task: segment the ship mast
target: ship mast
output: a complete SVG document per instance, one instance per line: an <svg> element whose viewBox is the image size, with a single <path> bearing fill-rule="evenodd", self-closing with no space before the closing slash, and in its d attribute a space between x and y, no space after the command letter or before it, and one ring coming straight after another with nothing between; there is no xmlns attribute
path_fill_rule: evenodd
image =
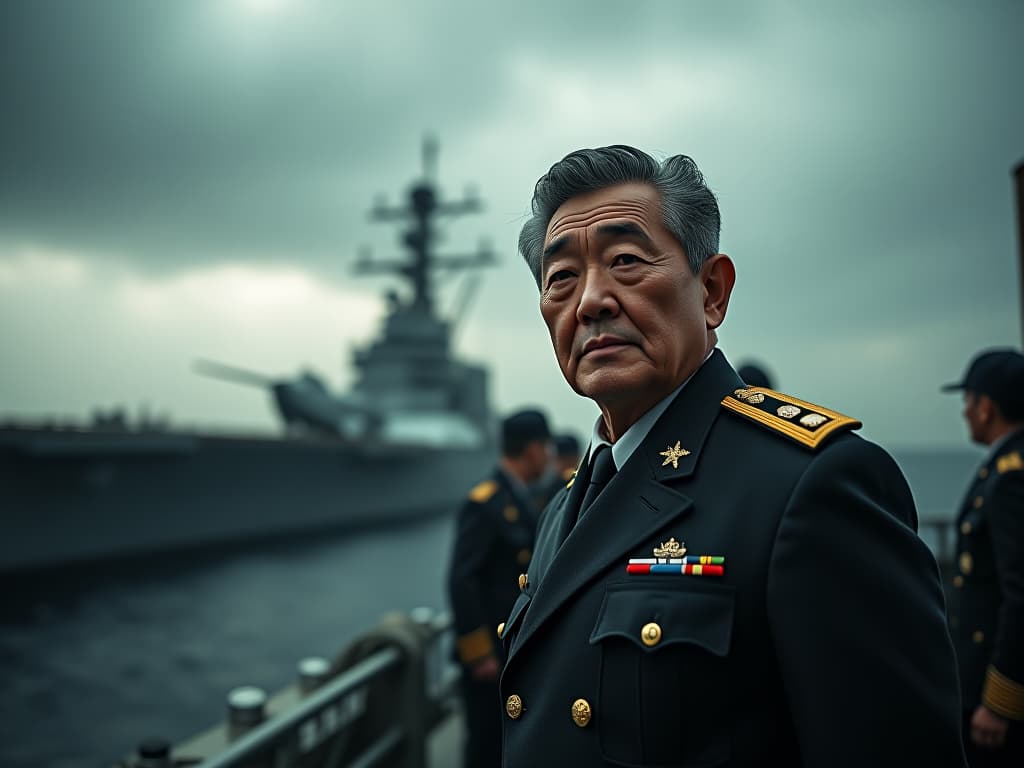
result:
<svg viewBox="0 0 1024 768"><path fill-rule="evenodd" d="M406 278L413 287L412 308L431 314L434 310L434 296L431 278L433 269L460 270L494 263L493 252L482 243L474 254L440 257L433 252L439 236L433 222L440 216L455 216L482 211L483 205L471 191L462 200L440 201L435 178L437 162L438 146L437 140L429 136L424 139L422 149L422 179L414 183L409 191L407 201L402 205L390 207L382 201L376 203L369 216L374 221L410 221L409 227L402 233L402 241L412 256L407 260L373 260L365 250L356 265L356 272L363 274L393 273Z"/></svg>

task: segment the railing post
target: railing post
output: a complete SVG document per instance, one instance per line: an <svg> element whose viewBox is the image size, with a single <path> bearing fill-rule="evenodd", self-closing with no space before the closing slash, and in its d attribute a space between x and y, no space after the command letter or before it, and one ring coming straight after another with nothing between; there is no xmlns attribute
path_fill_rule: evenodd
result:
<svg viewBox="0 0 1024 768"><path fill-rule="evenodd" d="M298 682L300 693L304 696L315 690L329 679L330 663L322 657L305 657L297 664L298 676Z"/></svg>
<svg viewBox="0 0 1024 768"><path fill-rule="evenodd" d="M137 760L135 764L137 768L172 768L171 747L170 743L162 739L150 738L139 744L137 750Z"/></svg>
<svg viewBox="0 0 1024 768"><path fill-rule="evenodd" d="M234 740L264 721L265 717L266 693L260 688L253 686L241 686L233 689L228 693L227 700L229 739Z"/></svg>

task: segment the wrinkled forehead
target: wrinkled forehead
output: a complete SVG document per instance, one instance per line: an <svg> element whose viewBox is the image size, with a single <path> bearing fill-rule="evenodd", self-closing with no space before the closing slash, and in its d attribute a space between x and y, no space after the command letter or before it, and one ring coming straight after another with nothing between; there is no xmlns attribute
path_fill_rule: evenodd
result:
<svg viewBox="0 0 1024 768"><path fill-rule="evenodd" d="M545 246L562 236L614 221L628 221L650 233L661 221L661 197L655 188L645 183L632 182L611 186L574 196L561 205L554 213L548 223L545 238Z"/></svg>

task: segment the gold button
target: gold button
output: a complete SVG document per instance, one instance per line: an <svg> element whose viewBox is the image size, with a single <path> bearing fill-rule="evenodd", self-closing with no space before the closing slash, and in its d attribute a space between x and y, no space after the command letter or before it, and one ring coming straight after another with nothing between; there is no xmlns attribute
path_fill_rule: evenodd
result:
<svg viewBox="0 0 1024 768"><path fill-rule="evenodd" d="M960 575L956 575L953 579L953 586L957 588L962 588L964 584L964 578Z"/></svg>
<svg viewBox="0 0 1024 768"><path fill-rule="evenodd" d="M531 550L527 548L523 548L518 551L517 556L517 563L523 566L528 565L531 559L532 555Z"/></svg>
<svg viewBox="0 0 1024 768"><path fill-rule="evenodd" d="M503 514L505 518L508 522L513 523L517 521L519 517L519 512L516 506L510 505L504 508Z"/></svg>
<svg viewBox="0 0 1024 768"><path fill-rule="evenodd" d="M528 575L525 573L521 573L518 578L518 584L521 591L525 590L528 584Z"/></svg>
<svg viewBox="0 0 1024 768"><path fill-rule="evenodd" d="M973 527L969 521L964 521L960 527L960 532L964 535L969 535Z"/></svg>
<svg viewBox="0 0 1024 768"><path fill-rule="evenodd" d="M980 479L986 479L988 475L988 469L985 467L983 467L979 469L979 473L978 474Z"/></svg>
<svg viewBox="0 0 1024 768"><path fill-rule="evenodd" d="M984 501L983 497L979 496L974 498L973 504L974 509L982 508Z"/></svg>
<svg viewBox="0 0 1024 768"><path fill-rule="evenodd" d="M645 624L641 631L641 637L642 641L645 645L650 647L659 643L662 636L662 628L656 623L653 622Z"/></svg>
<svg viewBox="0 0 1024 768"><path fill-rule="evenodd" d="M985 637L983 631L978 630L973 633L972 638L975 644L980 644L984 641Z"/></svg>
<svg viewBox="0 0 1024 768"><path fill-rule="evenodd" d="M961 572L965 575L969 575L973 568L973 559L970 552L963 552L959 558L959 567Z"/></svg>
<svg viewBox="0 0 1024 768"><path fill-rule="evenodd" d="M503 634L505 626L505 622L501 622L497 627L497 635L500 639L501 638Z"/></svg>
<svg viewBox="0 0 1024 768"><path fill-rule="evenodd" d="M521 716L523 709L521 698L517 695L513 694L508 697L506 701L506 712L510 718L514 720L519 718Z"/></svg>
<svg viewBox="0 0 1024 768"><path fill-rule="evenodd" d="M587 726L591 720L592 716L592 712L590 704L584 699L578 699L573 703L571 712L574 723L578 726L582 728Z"/></svg>

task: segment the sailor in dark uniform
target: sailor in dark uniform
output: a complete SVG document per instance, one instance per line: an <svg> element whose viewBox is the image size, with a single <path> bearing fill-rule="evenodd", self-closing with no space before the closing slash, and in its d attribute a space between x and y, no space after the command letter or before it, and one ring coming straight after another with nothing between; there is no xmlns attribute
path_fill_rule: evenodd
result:
<svg viewBox="0 0 1024 768"><path fill-rule="evenodd" d="M958 544L949 611L950 628L958 658L963 696L967 756L971 766L1024 766L1024 399L1024 355L1010 349L984 351L973 360L962 382L943 387L964 392L964 415L973 441L989 447L988 455L972 480L957 519Z"/></svg>
<svg viewBox="0 0 1024 768"><path fill-rule="evenodd" d="M520 249L541 287L540 305L561 369L575 391L594 400L601 410L582 469L544 513L532 562L519 579L521 592L500 632L508 654L500 685L503 714L503 764L509 768L558 766L963 766L957 676L935 559L915 533L916 515L910 491L894 461L882 449L852 433L859 423L835 411L743 382L717 348L716 329L724 320L736 272L729 257L717 253L718 205L691 159L678 155L659 163L636 149L621 146L575 152L554 166L535 188L532 217L520 235Z"/></svg>
<svg viewBox="0 0 1024 768"><path fill-rule="evenodd" d="M474 487L458 513L454 545L448 575L448 590L454 618L457 656L461 666L467 731L464 768L493 768L500 763L500 723L497 682L504 655L495 633L518 594L517 574L526 569L532 556L537 515L527 486L542 475L547 465L550 433L545 416L538 410L524 410L507 417L502 424L502 457L492 476Z"/></svg>

